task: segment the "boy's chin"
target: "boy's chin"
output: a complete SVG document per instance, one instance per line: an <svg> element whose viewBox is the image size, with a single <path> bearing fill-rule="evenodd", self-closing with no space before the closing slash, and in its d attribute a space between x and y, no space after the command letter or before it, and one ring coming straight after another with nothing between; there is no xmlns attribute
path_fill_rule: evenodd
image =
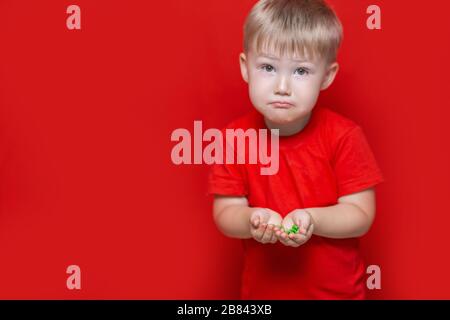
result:
<svg viewBox="0 0 450 320"><path fill-rule="evenodd" d="M284 125L292 123L296 121L300 118L300 116L290 115L285 115L279 114L281 115L275 114L265 114L264 117L272 123L278 125Z"/></svg>

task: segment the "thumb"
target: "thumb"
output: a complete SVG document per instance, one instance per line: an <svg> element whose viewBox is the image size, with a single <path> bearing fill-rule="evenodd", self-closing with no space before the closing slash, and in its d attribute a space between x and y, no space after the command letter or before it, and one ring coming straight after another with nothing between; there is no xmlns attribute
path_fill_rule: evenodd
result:
<svg viewBox="0 0 450 320"><path fill-rule="evenodd" d="M256 229L259 225L267 220L268 220L267 213L268 212L264 209L258 209L254 211L252 215L252 223Z"/></svg>
<svg viewBox="0 0 450 320"><path fill-rule="evenodd" d="M301 219L297 219L297 225L299 226L300 232L305 233L306 233L308 227L307 223L303 222L302 221Z"/></svg>
<svg viewBox="0 0 450 320"><path fill-rule="evenodd" d="M258 216L256 216L252 218L251 221L253 227L256 228L258 227L260 222L260 217Z"/></svg>
<svg viewBox="0 0 450 320"><path fill-rule="evenodd" d="M261 222L261 214L262 214L261 210L258 210L254 211L251 218L251 222L253 227L257 228Z"/></svg>

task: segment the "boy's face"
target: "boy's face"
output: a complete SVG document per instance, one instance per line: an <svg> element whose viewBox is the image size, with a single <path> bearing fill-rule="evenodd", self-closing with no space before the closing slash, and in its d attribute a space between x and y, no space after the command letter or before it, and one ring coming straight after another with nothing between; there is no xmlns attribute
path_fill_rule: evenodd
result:
<svg viewBox="0 0 450 320"><path fill-rule="evenodd" d="M303 121L310 113L314 107L318 98L320 91L329 87L333 81L338 70L338 65L336 62L332 63L328 63L324 60L311 60L296 56L286 56L280 57L270 52L260 54L256 54L255 50L250 50L247 55L243 53L240 54L240 60L241 72L244 79L249 85L249 90L250 98L255 108L264 116L266 120L274 124L281 125L285 124L288 125ZM287 104L278 104L275 102L283 102Z"/></svg>

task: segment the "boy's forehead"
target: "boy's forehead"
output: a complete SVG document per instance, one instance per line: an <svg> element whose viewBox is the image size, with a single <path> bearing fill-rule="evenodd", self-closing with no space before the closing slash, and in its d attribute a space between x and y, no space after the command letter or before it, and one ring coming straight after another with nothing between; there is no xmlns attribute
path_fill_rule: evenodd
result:
<svg viewBox="0 0 450 320"><path fill-rule="evenodd" d="M316 58L311 55L307 54L301 54L289 52L287 52L283 54L282 55L277 52L273 50L264 50L257 52L256 50L252 50L248 52L254 59L265 58L270 59L276 61L284 60L288 60L294 62L308 62L313 63L318 62Z"/></svg>
<svg viewBox="0 0 450 320"><path fill-rule="evenodd" d="M276 50L272 47L267 47L257 50L253 45L247 53L255 59L262 58L266 58L278 61L279 60L290 60L294 62L315 62L315 58L314 55L310 54L306 47L303 53L294 52L287 50L281 53L280 50Z"/></svg>
<svg viewBox="0 0 450 320"><path fill-rule="evenodd" d="M302 56L294 54L285 54L281 56L275 53L267 52L261 52L256 55L258 58L261 57L268 58L274 60L290 60L298 62L310 61L307 56Z"/></svg>

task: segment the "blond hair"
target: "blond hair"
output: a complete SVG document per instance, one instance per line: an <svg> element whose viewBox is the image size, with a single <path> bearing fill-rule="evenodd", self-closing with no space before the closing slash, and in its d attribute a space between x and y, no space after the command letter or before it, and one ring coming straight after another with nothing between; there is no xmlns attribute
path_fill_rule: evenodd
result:
<svg viewBox="0 0 450 320"><path fill-rule="evenodd" d="M335 13L323 0L260 0L254 5L245 22L244 29L244 52L247 54L251 48L255 48L257 55L263 52L269 53L268 49L272 48L280 56L287 54L293 54L302 57L313 58L324 58L329 62L335 61L343 36L342 25Z"/></svg>

